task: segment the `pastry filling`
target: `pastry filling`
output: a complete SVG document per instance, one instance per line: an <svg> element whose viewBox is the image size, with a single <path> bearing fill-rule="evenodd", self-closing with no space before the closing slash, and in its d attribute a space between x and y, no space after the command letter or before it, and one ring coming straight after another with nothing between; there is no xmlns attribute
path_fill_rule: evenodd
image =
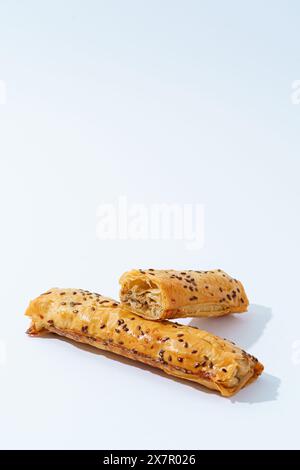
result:
<svg viewBox="0 0 300 470"><path fill-rule="evenodd" d="M134 279L135 280L130 280L127 286L126 291L121 292L121 298L122 302L132 309L138 312L148 318L154 319L159 318L162 310L161 301L161 293L159 288L152 280L148 280Z"/></svg>

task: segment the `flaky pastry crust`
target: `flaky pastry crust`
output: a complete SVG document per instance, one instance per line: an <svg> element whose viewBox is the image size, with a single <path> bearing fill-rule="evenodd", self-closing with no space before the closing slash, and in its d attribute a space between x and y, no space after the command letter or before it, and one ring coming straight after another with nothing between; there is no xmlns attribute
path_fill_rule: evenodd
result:
<svg viewBox="0 0 300 470"><path fill-rule="evenodd" d="M219 391L223 396L231 396L258 377L263 370L263 366L255 358L228 341L194 327L190 327L167 321L156 321L146 320L121 307L119 303L109 298L80 289L60 289L54 288L41 295L30 303L25 314L31 318L32 322L28 331L29 335L37 335L46 330L98 348L102 350L107 350L131 359L136 360L160 369L173 376L195 382L211 389Z"/></svg>
<svg viewBox="0 0 300 470"><path fill-rule="evenodd" d="M187 317L214 317L226 315L232 313L241 313L247 311L249 302L241 282L233 278L220 269L211 271L191 271L157 270L152 269L144 270L139 269L126 272L120 277L120 299L125 308L128 308L144 318L153 319L171 319Z"/></svg>

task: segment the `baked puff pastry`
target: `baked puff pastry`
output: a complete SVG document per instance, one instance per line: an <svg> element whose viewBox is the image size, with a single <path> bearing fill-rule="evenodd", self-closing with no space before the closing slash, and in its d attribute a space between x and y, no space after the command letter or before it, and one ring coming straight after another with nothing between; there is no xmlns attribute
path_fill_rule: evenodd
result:
<svg viewBox="0 0 300 470"><path fill-rule="evenodd" d="M255 358L228 341L196 328L177 324L167 321L156 321L146 320L128 310L124 310L118 302L100 295L79 289L59 289L55 288L43 294L31 302L25 314L33 319L28 334L37 335L46 330L98 348L102 350L110 351L134 360L156 367L173 376L195 382L211 389L219 391L223 396L231 396L258 377L264 368Z"/></svg>
<svg viewBox="0 0 300 470"><path fill-rule="evenodd" d="M123 305L143 317L149 319L170 319L188 317L215 317L235 313L245 312L249 304L243 285L237 280L231 277L222 270L204 271L184 271L147 269L149 270L132 270L123 274L120 279L120 298Z"/></svg>

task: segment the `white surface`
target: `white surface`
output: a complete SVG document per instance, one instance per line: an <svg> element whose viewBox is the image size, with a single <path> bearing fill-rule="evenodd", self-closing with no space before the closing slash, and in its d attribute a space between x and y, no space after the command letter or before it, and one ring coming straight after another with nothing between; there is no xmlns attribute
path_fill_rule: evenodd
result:
<svg viewBox="0 0 300 470"><path fill-rule="evenodd" d="M5 81L6 99L0 107L1 275L0 387L0 448L172 448L299 448L300 325L299 306L299 136L300 106L291 105L291 83L299 78L299 2L199 2L95 2L28 2L5 1L0 5L0 80ZM35 340L24 335L29 322L22 316L29 300L51 286L79 287L118 297L118 275L132 267L195 269L222 268L243 281L253 306L246 315L192 323L233 340L258 357L266 366L262 378L230 400L112 355L99 353L57 338ZM205 245L200 251L189 251L181 241L100 241L96 235L96 210L102 202L116 202L121 194L133 203L199 203L205 205Z"/></svg>

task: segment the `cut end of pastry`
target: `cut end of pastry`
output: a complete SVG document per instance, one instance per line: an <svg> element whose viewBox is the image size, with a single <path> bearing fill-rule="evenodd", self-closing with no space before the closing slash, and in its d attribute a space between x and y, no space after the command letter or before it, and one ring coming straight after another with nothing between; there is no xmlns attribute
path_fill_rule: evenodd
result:
<svg viewBox="0 0 300 470"><path fill-rule="evenodd" d="M138 277L129 277L123 285L120 294L120 299L124 306L145 318L155 320L161 318L162 313L161 294L159 287L154 281L146 278Z"/></svg>

